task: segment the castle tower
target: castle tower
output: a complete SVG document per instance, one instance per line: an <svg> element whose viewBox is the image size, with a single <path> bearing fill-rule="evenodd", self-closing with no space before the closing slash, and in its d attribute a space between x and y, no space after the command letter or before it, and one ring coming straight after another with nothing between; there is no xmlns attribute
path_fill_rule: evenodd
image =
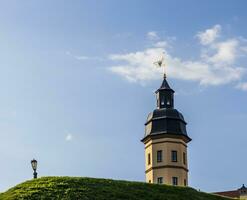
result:
<svg viewBox="0 0 247 200"><path fill-rule="evenodd" d="M174 90L170 88L165 75L161 86L156 92L157 104L157 108L152 112L148 116L147 120L145 124L145 133L144 137L141 141L145 144L145 164L146 182L150 183L169 184L171 185L186 186L188 185L188 171L187 148L187 143L191 141L190 137L187 135L186 128L186 123L184 119L182 114L174 108Z"/></svg>

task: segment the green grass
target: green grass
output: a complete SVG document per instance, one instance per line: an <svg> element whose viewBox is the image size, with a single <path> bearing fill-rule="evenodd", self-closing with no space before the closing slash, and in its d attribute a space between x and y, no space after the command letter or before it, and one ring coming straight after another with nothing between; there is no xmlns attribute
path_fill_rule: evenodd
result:
<svg viewBox="0 0 247 200"><path fill-rule="evenodd" d="M191 188L185 187L177 187L165 185L149 184L140 182L120 181L105 179L86 178L76 177L44 177L33 180L29 180L14 187L5 192L0 194L0 200L21 200L25 199L30 200L97 200L225 200L228 198L225 198L197 191Z"/></svg>

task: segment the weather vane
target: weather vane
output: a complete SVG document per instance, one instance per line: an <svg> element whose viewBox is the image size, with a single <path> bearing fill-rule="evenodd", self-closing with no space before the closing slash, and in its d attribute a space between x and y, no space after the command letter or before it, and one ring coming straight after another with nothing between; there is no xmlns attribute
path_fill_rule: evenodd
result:
<svg viewBox="0 0 247 200"><path fill-rule="evenodd" d="M165 61L164 63L165 59L165 52L163 52L162 55L161 59L155 62L154 61L154 65L156 65L158 67L163 67L164 73L164 78L166 78L166 72Z"/></svg>

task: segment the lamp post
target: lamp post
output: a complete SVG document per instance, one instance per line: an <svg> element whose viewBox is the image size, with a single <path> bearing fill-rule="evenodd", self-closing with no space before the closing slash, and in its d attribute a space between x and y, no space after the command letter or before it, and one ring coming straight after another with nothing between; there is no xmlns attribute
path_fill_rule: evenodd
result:
<svg viewBox="0 0 247 200"><path fill-rule="evenodd" d="M37 167L37 160L33 159L32 161L31 159L31 165L34 172L33 174L33 178L36 179L37 177L37 171L36 173Z"/></svg>

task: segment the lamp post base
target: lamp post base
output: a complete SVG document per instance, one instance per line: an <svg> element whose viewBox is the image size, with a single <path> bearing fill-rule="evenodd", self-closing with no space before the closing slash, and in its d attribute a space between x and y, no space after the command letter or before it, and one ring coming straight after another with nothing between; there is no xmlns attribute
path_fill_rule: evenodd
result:
<svg viewBox="0 0 247 200"><path fill-rule="evenodd" d="M33 174L33 178L36 179L37 177L37 172L34 172Z"/></svg>

